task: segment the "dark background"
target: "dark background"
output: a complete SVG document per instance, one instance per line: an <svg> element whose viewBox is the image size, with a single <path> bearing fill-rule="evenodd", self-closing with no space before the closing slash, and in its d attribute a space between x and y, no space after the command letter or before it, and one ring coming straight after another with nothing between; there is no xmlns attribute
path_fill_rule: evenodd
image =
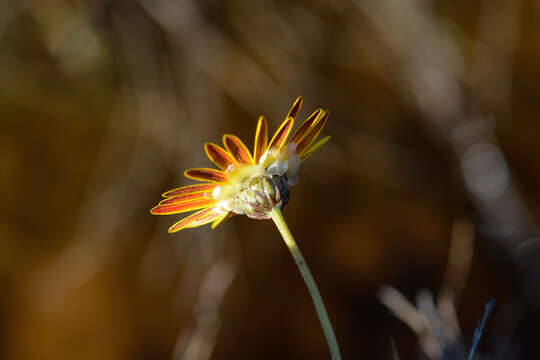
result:
<svg viewBox="0 0 540 360"><path fill-rule="evenodd" d="M464 347L468 348L487 299L497 300L479 349L485 359L538 359L540 292L537 229L540 194L540 2L523 0L433 1L370 0L340 1L49 0L0 1L0 8L0 357L4 359L290 359L294 358L329 359L327 349L310 297L273 223L237 216L212 232L208 226L168 235L166 230L179 216L156 217L148 214L164 190L192 183L182 176L184 168L210 165L202 149L205 141L220 142L222 132L238 134L251 149L257 117L264 114L274 132L298 95L305 98L298 122L320 107L331 110L325 134L333 139L305 163L284 214L318 282L345 359L392 359L392 342L402 360L426 357L416 335L381 304L377 295L383 285L392 285L414 303L421 288L440 295L452 290Z"/></svg>

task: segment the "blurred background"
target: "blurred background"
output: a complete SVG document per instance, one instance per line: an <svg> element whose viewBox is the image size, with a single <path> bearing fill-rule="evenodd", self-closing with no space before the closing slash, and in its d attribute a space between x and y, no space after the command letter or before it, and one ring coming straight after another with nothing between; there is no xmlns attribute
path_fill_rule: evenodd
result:
<svg viewBox="0 0 540 360"><path fill-rule="evenodd" d="M540 2L529 0L430 1L426 0L281 1L151 0L0 0L0 359L329 359L327 347L307 290L273 223L236 216L212 232L208 226L167 235L167 228L182 216L152 217L149 212L167 189L193 183L182 176L185 168L211 165L203 150L204 141L220 142L222 132L235 133L251 147L258 115L266 115L274 132L298 95L305 99L298 123L319 107L330 109L330 118L324 133L333 139L305 163L284 214L319 285L345 359L464 359L488 298L497 300L478 349L482 359L538 359L540 296L540 241L538 235L540 188Z"/></svg>

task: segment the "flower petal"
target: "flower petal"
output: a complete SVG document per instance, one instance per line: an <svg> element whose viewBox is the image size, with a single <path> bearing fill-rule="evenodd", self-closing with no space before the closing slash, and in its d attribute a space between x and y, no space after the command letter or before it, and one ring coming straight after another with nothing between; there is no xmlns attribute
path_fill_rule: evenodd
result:
<svg viewBox="0 0 540 360"><path fill-rule="evenodd" d="M249 164L253 164L253 159L248 149L242 141L236 136L228 134L224 134L223 137L223 142L226 148L234 157L239 163Z"/></svg>
<svg viewBox="0 0 540 360"><path fill-rule="evenodd" d="M166 215L195 210L208 207L213 205L216 201L212 198L201 198L203 199L198 199L177 203L163 205L159 205L153 208L150 212L155 215Z"/></svg>
<svg viewBox="0 0 540 360"><path fill-rule="evenodd" d="M224 221L233 216L234 216L234 212L230 211L232 212L225 213L220 217L219 217L215 220L213 222L211 226L212 229L214 229L218 226L222 224Z"/></svg>
<svg viewBox="0 0 540 360"><path fill-rule="evenodd" d="M261 157L266 150L268 142L268 128L267 121L262 115L258 121L255 135L254 150L253 156L255 163L258 163Z"/></svg>
<svg viewBox="0 0 540 360"><path fill-rule="evenodd" d="M317 109L311 116L307 118L304 122L296 131L289 142L298 145L301 140L302 140L304 136L316 121L319 117L322 111L321 109Z"/></svg>
<svg viewBox="0 0 540 360"><path fill-rule="evenodd" d="M326 143L332 137L328 136L323 138L318 141L300 156L300 160L303 162L304 161L311 156L313 152Z"/></svg>
<svg viewBox="0 0 540 360"><path fill-rule="evenodd" d="M210 160L223 170L227 169L229 165L236 163L236 161L231 154L224 149L217 145L212 143L205 143L205 151Z"/></svg>
<svg viewBox="0 0 540 360"><path fill-rule="evenodd" d="M317 137L326 124L328 117L328 112L329 111L325 110L316 122L310 128L308 132L301 141L297 144L296 151L299 157L302 157L304 151L308 149L309 147Z"/></svg>
<svg viewBox="0 0 540 360"><path fill-rule="evenodd" d="M280 126L274 135L267 149L276 149L281 150L281 148L285 143L294 123L294 118L287 118Z"/></svg>
<svg viewBox="0 0 540 360"><path fill-rule="evenodd" d="M200 199L211 198L212 196L210 193L206 192L199 192L201 193L196 193L188 194L177 196L169 197L159 202L159 205L163 205L172 204L188 201L191 201Z"/></svg>
<svg viewBox="0 0 540 360"><path fill-rule="evenodd" d="M186 228L191 228L204 225L208 223L213 221L224 214L217 212L213 211L213 207L208 209L205 209L195 213L179 221L169 228L168 232L171 233L179 231Z"/></svg>
<svg viewBox="0 0 540 360"><path fill-rule="evenodd" d="M194 185L190 185L177 188L168 191L161 195L164 197L169 197L178 196L196 193L207 192L207 191L211 192L217 186L219 185L216 184L198 184Z"/></svg>
<svg viewBox="0 0 540 360"><path fill-rule="evenodd" d="M188 178L196 180L207 181L218 183L222 183L227 181L227 175L222 171L214 169L206 168L194 168L185 170L184 175Z"/></svg>
<svg viewBox="0 0 540 360"><path fill-rule="evenodd" d="M291 118L295 119L302 105L303 99L301 96L297 98L290 110L286 118Z"/></svg>

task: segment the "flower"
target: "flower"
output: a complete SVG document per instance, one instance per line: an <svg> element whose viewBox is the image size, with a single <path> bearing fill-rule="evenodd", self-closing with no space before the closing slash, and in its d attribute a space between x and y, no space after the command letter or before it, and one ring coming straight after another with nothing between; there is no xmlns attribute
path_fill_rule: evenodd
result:
<svg viewBox="0 0 540 360"><path fill-rule="evenodd" d="M157 215L166 215L199 210L179 221L169 228L170 233L211 223L213 229L234 214L243 214L256 219L268 219L270 210L275 206L281 209L288 203L289 188L298 182L298 171L302 162L308 158L317 149L329 140L329 135L315 142L326 123L328 116L328 110L317 109L299 128L287 142L295 119L302 105L302 98L298 97L285 119L269 142L267 121L262 115L259 119L256 130L253 155L238 137L228 134L223 135L224 148L212 143L205 143L204 147L208 157L220 170L208 168L194 168L186 170L184 175L188 178L204 182L174 189L166 192L162 195L165 199L152 209L151 213Z"/></svg>

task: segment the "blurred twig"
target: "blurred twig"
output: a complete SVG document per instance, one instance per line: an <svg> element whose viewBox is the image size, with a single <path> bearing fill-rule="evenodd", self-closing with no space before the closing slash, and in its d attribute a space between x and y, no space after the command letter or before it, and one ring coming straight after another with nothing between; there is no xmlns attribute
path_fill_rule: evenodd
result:
<svg viewBox="0 0 540 360"><path fill-rule="evenodd" d="M485 325L490 314L494 306L494 300L489 300L485 306L484 314L475 331L473 341L469 355L468 360L473 360L476 354L476 350L482 336Z"/></svg>
<svg viewBox="0 0 540 360"><path fill-rule="evenodd" d="M436 306L434 296L427 290L418 291L416 308L396 289L389 286L383 287L379 292L379 298L382 303L393 312L395 316L406 324L414 331L423 350L430 359L445 359L446 354L453 354L456 359L465 354L460 331L456 308L456 299L460 299L462 290L466 283L471 263L474 234L474 229L470 224L462 221L458 221L453 224L448 261L444 282L438 295Z"/></svg>
<svg viewBox="0 0 540 360"><path fill-rule="evenodd" d="M222 259L215 262L208 271L201 285L197 302L194 308L195 325L182 330L177 339L173 355L173 359L184 360L207 360L211 356L220 327L221 321L219 314L219 310L226 292L236 277L237 271L236 266L229 262L224 262Z"/></svg>
<svg viewBox="0 0 540 360"><path fill-rule="evenodd" d="M454 303L459 304L465 286L468 278L472 261L474 242L474 229L473 225L465 221L456 221L452 227L450 246L447 265L445 271L441 293L451 290Z"/></svg>
<svg viewBox="0 0 540 360"><path fill-rule="evenodd" d="M474 95L479 101L493 108L508 112L511 100L512 70L514 53L519 34L519 23L522 0L509 1L501 0L492 1L486 0L480 2L481 9L478 22L478 40L475 47L475 55L469 76Z"/></svg>
<svg viewBox="0 0 540 360"><path fill-rule="evenodd" d="M410 327L414 331L423 350L430 359L439 359L442 354L442 350L441 345L437 342L436 338L430 335L428 324L427 320L422 313L418 310L395 288L388 286L384 286L379 292L379 298L382 303L391 310L394 315Z"/></svg>
<svg viewBox="0 0 540 360"><path fill-rule="evenodd" d="M163 147L172 144L170 119L175 117L171 92L172 87L160 78L160 64L156 52L142 36L132 37L133 29L122 27L122 22L118 21L117 26L120 42L128 60L126 82L124 90L118 98L117 112L111 114L107 135L102 144L96 164L87 186L85 199L80 210L79 222L76 228L72 243L61 253L49 268L39 273L32 283L32 291L38 289L39 299L44 307L51 310L58 310L65 297L71 290L79 287L91 279L111 257L114 249L122 249L122 245L115 235L118 230L127 225L138 208L137 204L143 197L140 190L150 188L159 181L164 170L158 161L153 160L161 158L160 149L151 146L147 136L158 135ZM131 96L129 88L134 89L137 107L136 115L129 118L131 127L135 128L130 149L126 153L118 152L118 131L126 120L125 100ZM126 164L126 170L111 180L111 164ZM115 257L121 256L123 251L114 252ZM145 91L149 84L152 91ZM160 121L155 121L154 117L158 117ZM158 115L156 108L161 110ZM138 55L132 56L135 51Z"/></svg>
<svg viewBox="0 0 540 360"><path fill-rule="evenodd" d="M435 136L444 139L451 147L459 162L464 184L484 223L483 229L512 253L522 244L532 241L538 245L538 240L534 240L538 232L532 218L494 134L492 121L478 113L474 101L465 95L460 84L468 75L464 59L449 33L440 25L429 1L406 1L392 0L381 2L360 0L355 3L377 30L381 37L390 47L402 65L397 71L405 91L413 94L416 104L425 117L426 124ZM523 287L524 295L530 299L540 298L532 279L540 279L540 269L536 266L523 266L523 264L539 264L537 253L519 253L516 263L528 285ZM531 300L531 304L540 312L539 303ZM504 63L511 63L510 52ZM510 24L516 20L507 20ZM508 35L515 36L515 31Z"/></svg>
<svg viewBox="0 0 540 360"><path fill-rule="evenodd" d="M390 343L392 352L392 356L393 360L400 360L395 343L396 342L392 340Z"/></svg>
<svg viewBox="0 0 540 360"><path fill-rule="evenodd" d="M15 0L4 0L0 2L0 9L3 9L0 13L0 40L1 40L5 32L16 18L20 14L23 12L25 6L23 2L19 2Z"/></svg>
<svg viewBox="0 0 540 360"><path fill-rule="evenodd" d="M182 53L193 67L210 79L221 91L229 95L239 104L251 113L258 113L254 105L262 102L262 106L270 107L270 99L266 100L263 94L277 94L281 92L277 84L262 71L249 57L245 55L243 50L237 47L222 33L215 29L213 25L204 21L200 15L196 4L190 0L183 0L179 1L169 0L150 1L139 0L140 3L168 34L171 41ZM242 69L242 76L244 81L229 81L230 72L221 70L228 64L235 64L234 69Z"/></svg>
<svg viewBox="0 0 540 360"><path fill-rule="evenodd" d="M474 243L474 227L470 223L463 221L456 221L452 227L450 246L447 264L442 285L437 297L437 310L442 320L443 325L447 334L451 341L456 341L461 337L461 333L457 319L456 308L460 306L463 291L469 275L472 262Z"/></svg>

